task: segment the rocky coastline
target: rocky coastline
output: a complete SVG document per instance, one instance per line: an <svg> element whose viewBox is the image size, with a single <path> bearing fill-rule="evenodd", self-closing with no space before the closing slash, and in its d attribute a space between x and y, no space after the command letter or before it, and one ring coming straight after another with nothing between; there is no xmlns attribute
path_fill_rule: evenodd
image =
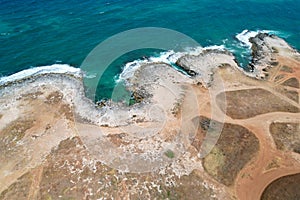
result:
<svg viewBox="0 0 300 200"><path fill-rule="evenodd" d="M300 77L300 54L282 39L274 35L260 33L249 40L252 44L252 59L249 65L251 72L246 72L239 67L233 54L226 50L207 50L197 55L184 55L177 60L176 65L183 69L187 74L182 73L165 63L153 63L141 65L127 81L126 87L134 100L134 104L118 103L112 101L102 102L97 105L85 96L82 76L78 75L53 73L32 76L0 85L0 149L2 153L0 158L0 199L12 199L19 197L26 199L57 199L61 198L90 199L106 198L111 199L163 199L175 199L199 197L199 199L249 199L249 193L253 199L272 196L272 188L281 187L278 180L270 188L268 185L279 178L294 174L297 179L300 172L300 123L299 85ZM286 126L292 130L284 135L280 135ZM299 193L292 184L289 189L300 197Z"/></svg>

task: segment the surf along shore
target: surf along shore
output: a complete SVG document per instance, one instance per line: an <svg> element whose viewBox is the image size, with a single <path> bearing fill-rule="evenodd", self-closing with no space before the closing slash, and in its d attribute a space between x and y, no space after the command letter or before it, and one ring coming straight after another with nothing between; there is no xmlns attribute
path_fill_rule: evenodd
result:
<svg viewBox="0 0 300 200"><path fill-rule="evenodd" d="M271 197L276 194L270 189L264 191L273 181L284 176L300 173L300 125L299 102L300 54L279 37L265 33L260 33L248 41L252 44L251 72L244 72L235 61L235 57L227 50L206 50L197 55L184 55L175 62L187 73L181 73L165 63L148 63L138 68L126 81L126 86L136 103L130 106L108 101L97 107L91 100L86 98L80 72L64 73L47 73L35 75L17 81L1 84L0 89L0 164L0 199L13 199L17 197L27 199L56 199L60 198L91 199L107 198L126 199L148 198L191 199L257 199ZM291 194L300 195L296 187L292 184L286 186L291 193L280 192L282 199L288 199ZM272 188L282 188L279 181Z"/></svg>

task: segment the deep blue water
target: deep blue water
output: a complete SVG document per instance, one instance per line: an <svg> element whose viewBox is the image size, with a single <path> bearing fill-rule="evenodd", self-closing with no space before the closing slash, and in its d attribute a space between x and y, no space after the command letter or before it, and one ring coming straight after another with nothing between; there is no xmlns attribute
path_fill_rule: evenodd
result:
<svg viewBox="0 0 300 200"><path fill-rule="evenodd" d="M294 48L300 49L300 0L176 0L165 1L159 0L88 0L84 1L74 0L67 1L55 0L0 0L0 76L6 76L27 68L56 63L65 63L79 67L89 52L98 44L110 36L126 30L141 27L162 27L172 29L184 33L199 42L202 46L215 45L224 45L234 50L237 55L247 50L238 47L235 35L245 29L252 30L273 30L286 39ZM109 90L115 75L120 72L125 62L134 60L145 54L152 54L151 50L125 55L114 63L106 74L107 83L102 86L104 97ZM247 60L239 55L239 59L244 66Z"/></svg>

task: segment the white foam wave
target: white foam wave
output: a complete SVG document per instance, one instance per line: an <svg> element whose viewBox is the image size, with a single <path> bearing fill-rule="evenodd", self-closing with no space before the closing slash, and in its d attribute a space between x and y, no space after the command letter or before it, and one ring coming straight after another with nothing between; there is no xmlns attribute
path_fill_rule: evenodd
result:
<svg viewBox="0 0 300 200"><path fill-rule="evenodd" d="M251 37L255 37L258 33L253 31L243 30L242 32L236 35L236 38L245 45L250 46L251 46L251 42L250 44L249 40Z"/></svg>
<svg viewBox="0 0 300 200"><path fill-rule="evenodd" d="M211 45L213 46L208 46L203 48L203 50L221 50L222 51L226 49L227 48L223 45Z"/></svg>
<svg viewBox="0 0 300 200"><path fill-rule="evenodd" d="M247 47L251 48L252 45L249 40L252 37L254 37L260 33L265 33L274 34L280 37L286 38L290 36L288 33L286 33L279 31L270 30L266 30L250 31L246 29L247 30L244 30L240 33L235 36L242 44L243 46L247 46Z"/></svg>
<svg viewBox="0 0 300 200"><path fill-rule="evenodd" d="M119 77L116 81L118 82L124 80L125 80L133 76L135 71L143 65L145 64L152 63L164 63L172 65L172 64L176 63L176 62L179 58L185 54L186 53L179 52L175 52L172 50L164 52L163 52L158 56L156 56L140 59L130 62L129 62L126 64L125 65L122 72L119 76Z"/></svg>
<svg viewBox="0 0 300 200"><path fill-rule="evenodd" d="M93 79L97 77L97 73L95 72L83 72L83 77L89 79Z"/></svg>
<svg viewBox="0 0 300 200"><path fill-rule="evenodd" d="M3 77L0 78L0 85L6 84L7 83L12 82L26 78L33 76L47 74L53 73L58 74L68 74L73 75L80 78L81 76L81 72L79 68L71 67L70 65L64 64L55 64L48 66L44 66L27 69L16 73L9 76Z"/></svg>
<svg viewBox="0 0 300 200"><path fill-rule="evenodd" d="M222 45L218 46L219 45L214 45L212 46L204 47L188 48L183 52L176 52L172 50L160 53L159 56L155 56L147 58L140 59L130 62L126 63L124 67L122 72L116 80L116 82L119 82L127 79L133 76L135 71L143 65L145 64L154 63L165 63L170 65L174 65L180 57L181 57L188 54L191 55L198 55L204 51L207 50L224 50L226 46Z"/></svg>
<svg viewBox="0 0 300 200"><path fill-rule="evenodd" d="M133 62L128 62L124 67L122 72L116 80L116 82L121 82L119 81L125 80L133 76L134 72L141 66L144 64L147 64L149 61L145 59L144 60L138 59L140 60L131 61Z"/></svg>
<svg viewBox="0 0 300 200"><path fill-rule="evenodd" d="M250 31L246 29L247 30L244 30L240 33L236 35L236 37L243 45L249 47L250 49L252 45L250 41L248 40L253 37L254 37L263 31Z"/></svg>

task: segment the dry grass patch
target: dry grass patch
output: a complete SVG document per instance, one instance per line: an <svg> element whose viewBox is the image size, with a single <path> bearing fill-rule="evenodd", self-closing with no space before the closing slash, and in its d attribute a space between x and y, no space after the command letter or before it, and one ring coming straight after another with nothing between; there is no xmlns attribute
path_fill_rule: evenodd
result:
<svg viewBox="0 0 300 200"><path fill-rule="evenodd" d="M11 200L13 199L24 200L22 199L27 200L29 197L29 193L32 182L33 179L31 174L29 173L27 173L25 174L19 178L18 179L16 182L11 185L5 190L0 194L0 200Z"/></svg>
<svg viewBox="0 0 300 200"><path fill-rule="evenodd" d="M218 141L212 150L203 160L203 164L205 171L218 181L223 184L229 186L233 184L237 175L242 168L254 157L259 150L259 142L255 135L247 129L241 126L227 123L225 123ZM206 124L212 124L212 126L221 126L221 123L213 120L212 123L208 122L209 118L201 117L202 124L204 120ZM211 133L207 132L208 128L202 125L199 126L200 131L196 134L200 134L204 135ZM196 147L197 149L200 147Z"/></svg>
<svg viewBox="0 0 300 200"><path fill-rule="evenodd" d="M33 126L34 120L32 119L17 119L6 126L0 133L0 142L3 143L9 144L10 143L15 143L19 141L25 136L25 132Z"/></svg>
<svg viewBox="0 0 300 200"><path fill-rule="evenodd" d="M65 115L66 119L71 120L69 121L74 121L74 114L73 110L71 106L66 104L63 104L59 109L59 114L61 114Z"/></svg>
<svg viewBox="0 0 300 200"><path fill-rule="evenodd" d="M296 91L285 91L285 95L290 99L296 102L297 104L299 101L299 93Z"/></svg>
<svg viewBox="0 0 300 200"><path fill-rule="evenodd" d="M298 113L300 109L296 107L276 96L270 92L266 90L258 88L259 89L254 89L231 91L223 92L217 95L217 103L220 108L229 116L234 119L245 119L272 112L283 112ZM226 101L226 106L224 106L223 100L225 95Z"/></svg>
<svg viewBox="0 0 300 200"><path fill-rule="evenodd" d="M281 80L287 76L283 74L280 74L278 75L274 78L275 83L276 82L277 82Z"/></svg>
<svg viewBox="0 0 300 200"><path fill-rule="evenodd" d="M300 192L299 188L300 178L300 173L296 174L282 177L272 182L264 191L261 197L261 200L299 200L300 198Z"/></svg>
<svg viewBox="0 0 300 200"><path fill-rule="evenodd" d="M298 88L300 87L299 82L300 81L296 78L291 78L282 83L282 85L291 87Z"/></svg>
<svg viewBox="0 0 300 200"><path fill-rule="evenodd" d="M273 138L277 148L280 150L289 151L293 151L297 153L300 153L300 124L298 123L272 123L270 126L270 132Z"/></svg>
<svg viewBox="0 0 300 200"><path fill-rule="evenodd" d="M61 102L63 97L63 94L61 92L57 91L51 93L46 97L46 101L45 102L49 104L57 104Z"/></svg>
<svg viewBox="0 0 300 200"><path fill-rule="evenodd" d="M23 147L21 145L17 145L20 140L25 136L27 130L34 126L34 120L30 119L17 119L9 124L1 131L0 132L0 150L1 154L0 155L0 163L2 162L6 162L6 159L11 159L12 155L14 157L21 151Z"/></svg>
<svg viewBox="0 0 300 200"><path fill-rule="evenodd" d="M293 69L285 65L281 67L280 71L289 73L293 73L295 71Z"/></svg>
<svg viewBox="0 0 300 200"><path fill-rule="evenodd" d="M177 177L172 174L163 175L156 173L120 173L116 170L109 167L99 162L93 161L79 138L75 138L64 140L60 144L47 158L44 167L39 189L40 199L97 199L101 198L110 199L124 199L128 198L133 199L192 199L196 197L199 199L217 199L211 197L215 195L213 190L205 185L203 180L195 171L187 176Z"/></svg>

